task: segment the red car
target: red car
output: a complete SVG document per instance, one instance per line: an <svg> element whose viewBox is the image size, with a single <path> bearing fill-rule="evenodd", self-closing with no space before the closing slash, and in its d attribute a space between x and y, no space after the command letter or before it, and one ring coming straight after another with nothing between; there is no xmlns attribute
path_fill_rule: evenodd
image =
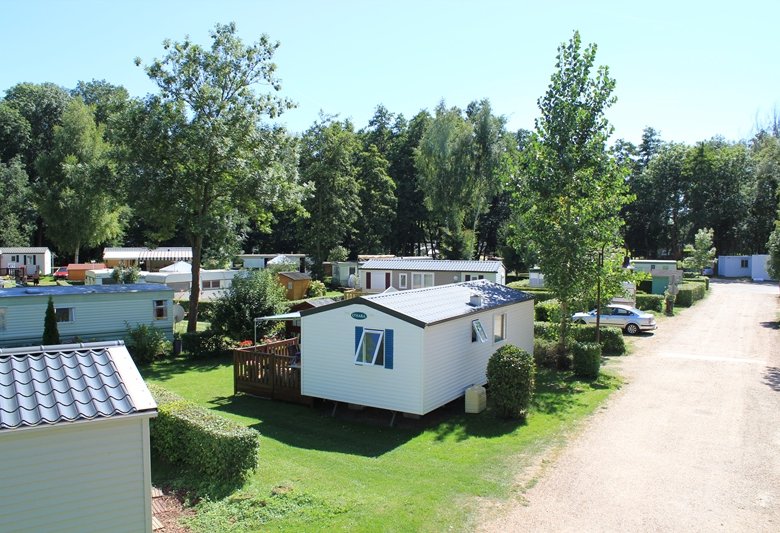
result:
<svg viewBox="0 0 780 533"><path fill-rule="evenodd" d="M67 266L61 266L54 272L53 277L56 279L66 279L68 275L68 270Z"/></svg>

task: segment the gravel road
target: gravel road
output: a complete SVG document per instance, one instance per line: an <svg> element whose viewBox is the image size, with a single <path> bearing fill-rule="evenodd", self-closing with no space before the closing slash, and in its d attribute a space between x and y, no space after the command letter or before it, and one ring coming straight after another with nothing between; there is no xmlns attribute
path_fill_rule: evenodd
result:
<svg viewBox="0 0 780 533"><path fill-rule="evenodd" d="M756 284L713 280L709 297L673 318L660 318L658 331L632 339L633 354L612 360L609 365L628 381L599 412L593 415L563 449L552 450L519 476L517 487L532 486L507 504L484 504L480 531L553 531L557 532L622 531L675 531L780 532L780 298L777 284Z"/></svg>

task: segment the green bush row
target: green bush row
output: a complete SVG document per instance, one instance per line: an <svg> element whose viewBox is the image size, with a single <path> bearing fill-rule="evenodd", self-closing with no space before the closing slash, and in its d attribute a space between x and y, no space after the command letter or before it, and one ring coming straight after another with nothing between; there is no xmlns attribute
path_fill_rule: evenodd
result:
<svg viewBox="0 0 780 533"><path fill-rule="evenodd" d="M259 446L258 433L196 405L161 387L149 385L150 390L158 405L158 416L150 421L150 438L152 454L170 464L179 465L212 481L231 481L242 480L257 467Z"/></svg>
<svg viewBox="0 0 780 533"><path fill-rule="evenodd" d="M600 342L604 355L623 355L626 351L626 346L622 330L615 327L600 327ZM547 322L542 322L536 321L534 324L534 330L535 340L539 339L556 343L559 333L559 324ZM570 324L570 329L571 335L574 341L581 342L595 342L595 327L591 325Z"/></svg>
<svg viewBox="0 0 780 533"><path fill-rule="evenodd" d="M705 284L693 282L695 283L683 283L680 287L675 300L675 305L682 307L690 307L697 301L705 297L706 289Z"/></svg>
<svg viewBox="0 0 780 533"><path fill-rule="evenodd" d="M561 308L559 300L553 298L540 302L536 300L534 307L534 313L535 321L559 323L561 318Z"/></svg>
<svg viewBox="0 0 780 533"><path fill-rule="evenodd" d="M705 290L709 290L709 284L710 278L706 276L695 276L691 277L685 276L683 281L686 283L690 282L695 283L703 283L705 286Z"/></svg>
<svg viewBox="0 0 780 533"><path fill-rule="evenodd" d="M232 348L233 344L228 338L211 330L207 330L200 332L189 332L182 334L182 350L190 356L195 358L200 357L217 357L227 354Z"/></svg>
<svg viewBox="0 0 780 533"><path fill-rule="evenodd" d="M662 312L664 299L663 295L649 294L642 294L638 293L636 296L636 307L641 310Z"/></svg>

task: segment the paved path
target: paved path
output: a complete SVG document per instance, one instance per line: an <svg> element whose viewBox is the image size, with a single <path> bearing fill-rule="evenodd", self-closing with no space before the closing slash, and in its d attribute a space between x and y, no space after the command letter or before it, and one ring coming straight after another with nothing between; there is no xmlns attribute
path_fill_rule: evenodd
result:
<svg viewBox="0 0 780 533"><path fill-rule="evenodd" d="M628 382L559 454L550 453L551 465L523 473L520 486L537 477L539 481L509 506L485 508L482 531L675 531L780 532L780 331L777 327L780 301L777 285L713 282L710 297L672 319L661 319L657 333L635 338L633 355L619 359L614 365Z"/></svg>

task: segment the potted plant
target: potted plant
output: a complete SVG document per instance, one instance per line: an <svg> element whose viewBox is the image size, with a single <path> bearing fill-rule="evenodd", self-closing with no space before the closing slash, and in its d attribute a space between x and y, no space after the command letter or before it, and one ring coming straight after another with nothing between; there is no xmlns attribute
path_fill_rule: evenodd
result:
<svg viewBox="0 0 780 533"><path fill-rule="evenodd" d="M173 336L173 356L176 357L180 355L182 350L182 342L181 333L175 332Z"/></svg>

